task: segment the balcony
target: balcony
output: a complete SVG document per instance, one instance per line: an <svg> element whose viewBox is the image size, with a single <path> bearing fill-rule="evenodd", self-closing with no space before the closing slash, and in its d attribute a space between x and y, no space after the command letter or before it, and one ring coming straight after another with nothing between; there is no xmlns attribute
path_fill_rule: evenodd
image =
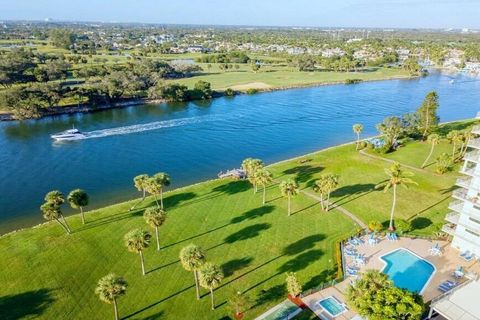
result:
<svg viewBox="0 0 480 320"><path fill-rule="evenodd" d="M474 127L473 125L472 132L472 133L477 134L479 134L480 136L480 125L475 125Z"/></svg>
<svg viewBox="0 0 480 320"><path fill-rule="evenodd" d="M456 226L456 225L449 223L444 225L443 224L441 231L453 236L454 234L455 236Z"/></svg>
<svg viewBox="0 0 480 320"><path fill-rule="evenodd" d="M468 152L464 155L464 160L466 160L471 161L476 163L480 162L480 152L479 150L476 150Z"/></svg>
<svg viewBox="0 0 480 320"><path fill-rule="evenodd" d="M456 212L451 212L446 215L445 220L453 224L458 224L459 219L460 217L460 213Z"/></svg>
<svg viewBox="0 0 480 320"><path fill-rule="evenodd" d="M465 167L465 166L461 168L459 172L463 174L468 175L473 177L475 173L476 167Z"/></svg>
<svg viewBox="0 0 480 320"><path fill-rule="evenodd" d="M452 197L453 197L459 200L465 200L470 201L469 197L467 195L468 190L464 188L460 188L462 189L458 189L454 191L453 190Z"/></svg>
<svg viewBox="0 0 480 320"><path fill-rule="evenodd" d="M470 139L468 143L468 146L471 147L479 149L480 147L480 138L476 138L474 139Z"/></svg>
<svg viewBox="0 0 480 320"><path fill-rule="evenodd" d="M462 212L463 207L465 202L457 200L450 203L448 207L449 209L459 213Z"/></svg>
<svg viewBox="0 0 480 320"><path fill-rule="evenodd" d="M472 178L470 177L460 177L459 179L458 177L455 184L460 187L468 189L470 186L470 182L471 184Z"/></svg>

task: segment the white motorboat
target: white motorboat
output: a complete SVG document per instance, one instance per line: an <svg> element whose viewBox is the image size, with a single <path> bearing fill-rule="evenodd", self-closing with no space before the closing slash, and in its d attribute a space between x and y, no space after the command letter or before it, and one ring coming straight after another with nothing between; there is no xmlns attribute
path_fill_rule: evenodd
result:
<svg viewBox="0 0 480 320"><path fill-rule="evenodd" d="M54 134L51 135L51 138L57 141L74 140L82 139L85 138L85 135L77 129L73 127L74 128L65 131Z"/></svg>

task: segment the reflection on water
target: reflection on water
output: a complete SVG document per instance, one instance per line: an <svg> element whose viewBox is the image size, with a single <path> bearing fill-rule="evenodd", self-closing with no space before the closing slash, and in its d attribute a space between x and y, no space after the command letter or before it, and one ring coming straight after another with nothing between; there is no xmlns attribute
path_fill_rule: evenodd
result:
<svg viewBox="0 0 480 320"><path fill-rule="evenodd" d="M353 123L363 123L365 135L376 134L375 125L388 115L399 115L416 109L425 95L432 90L438 90L441 105L439 112L442 121L473 117L480 108L480 81L456 74L454 83L450 84L451 77L435 74L425 78L306 88L183 103L153 104L100 111L87 114L61 115L38 120L0 123L0 231L38 222L41 218L38 208L46 192L56 188L66 193L75 188L82 188L90 192L92 208L139 196L131 183L136 174L163 171L171 174L175 187L214 177L219 171L238 166L244 157L259 157L269 163L354 139L351 127ZM86 139L69 143L53 144L50 135L73 126L102 139Z"/></svg>

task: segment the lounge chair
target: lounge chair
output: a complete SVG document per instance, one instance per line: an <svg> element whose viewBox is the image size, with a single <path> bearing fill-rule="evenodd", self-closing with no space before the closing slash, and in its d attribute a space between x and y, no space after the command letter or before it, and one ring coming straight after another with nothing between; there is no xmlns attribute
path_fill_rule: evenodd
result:
<svg viewBox="0 0 480 320"><path fill-rule="evenodd" d="M347 276L357 276L358 274L359 273L355 270L350 270L348 269L346 270Z"/></svg>
<svg viewBox="0 0 480 320"><path fill-rule="evenodd" d="M356 239L349 239L348 242L348 244L353 246L357 246L360 244L356 241L354 240Z"/></svg>
<svg viewBox="0 0 480 320"><path fill-rule="evenodd" d="M471 254L469 250L467 250L463 252L459 255L462 257L462 258L467 255L470 255Z"/></svg>
<svg viewBox="0 0 480 320"><path fill-rule="evenodd" d="M439 290L445 293L451 290L457 286L458 284L459 283L452 281L448 280L439 285L438 290Z"/></svg>
<svg viewBox="0 0 480 320"><path fill-rule="evenodd" d="M354 239L359 245L364 243L364 240L360 239L362 238L354 237Z"/></svg>
<svg viewBox="0 0 480 320"><path fill-rule="evenodd" d="M468 254L463 256L462 258L466 261L469 262L474 259L475 255L474 254L469 252Z"/></svg>
<svg viewBox="0 0 480 320"><path fill-rule="evenodd" d="M391 233L391 236L394 241L398 241L398 238L396 233Z"/></svg>
<svg viewBox="0 0 480 320"><path fill-rule="evenodd" d="M457 279L459 279L463 277L464 275L463 267L458 267L452 274L453 277Z"/></svg>

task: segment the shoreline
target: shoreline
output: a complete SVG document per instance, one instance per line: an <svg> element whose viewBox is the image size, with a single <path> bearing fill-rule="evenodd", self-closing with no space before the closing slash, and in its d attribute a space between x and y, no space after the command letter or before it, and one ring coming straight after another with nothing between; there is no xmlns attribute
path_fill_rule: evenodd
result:
<svg viewBox="0 0 480 320"><path fill-rule="evenodd" d="M0 122L7 121L40 120L39 119L55 116L68 114L71 115L79 113L90 113L100 111L146 104L168 103L168 101L164 99L135 98L122 101L98 105L83 104L79 105L72 105L61 107L51 107L41 111L44 113L38 118L29 118L21 120L13 118L13 113L4 113L0 112ZM253 89L260 93L279 91L294 89L319 87L346 84L345 80L341 81L334 81L318 82L306 84L301 84L263 88ZM375 79L361 80L358 84L365 82L371 82L395 80L408 80L417 78L422 76L399 76L401 75L379 79ZM215 91L210 100L227 96L224 93L226 89ZM240 95L249 94L245 91L236 91L235 95ZM188 101L184 101L187 103L193 101L202 101L200 100L192 100Z"/></svg>
<svg viewBox="0 0 480 320"><path fill-rule="evenodd" d="M337 148L339 148L354 144L358 141L352 140L344 143L338 144L331 146L322 148L302 155L296 156L278 161L267 165L264 167L269 167L291 161L295 161L319 153L328 151ZM181 191L185 189L189 188L203 184L217 181L222 180L226 180L229 178L214 178L201 181L183 186L164 192L164 195L168 195L169 193ZM35 229L54 222L55 221L47 221L27 227L16 229L0 235L0 239L24 230ZM107 208L114 206L128 203L133 201L137 201L141 198L134 198L129 200L113 203L105 206L90 210L85 212L85 214L95 211ZM471 118L461 119L443 122L439 123L439 126L457 122L471 121L478 120L477 118L473 117ZM360 139L360 141L364 141L381 135L372 135ZM64 217L67 218L71 216L71 215Z"/></svg>

